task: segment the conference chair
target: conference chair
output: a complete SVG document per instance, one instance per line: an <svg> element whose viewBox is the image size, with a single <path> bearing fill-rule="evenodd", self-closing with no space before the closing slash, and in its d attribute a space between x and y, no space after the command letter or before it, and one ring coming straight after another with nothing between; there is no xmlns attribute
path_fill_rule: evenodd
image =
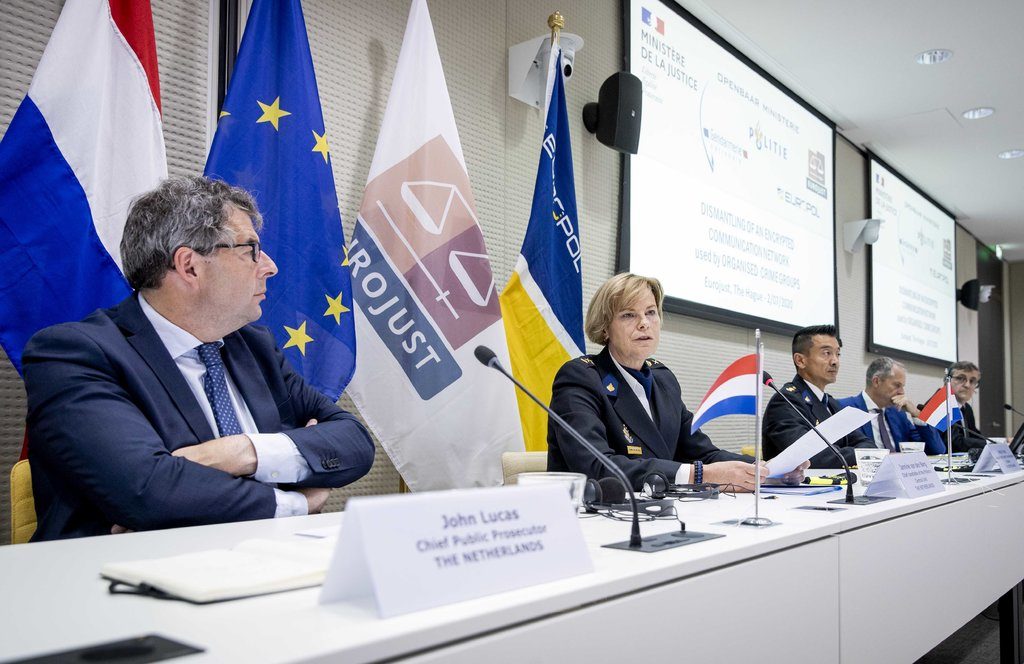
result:
<svg viewBox="0 0 1024 664"><path fill-rule="evenodd" d="M11 508L11 544L27 543L36 529L37 520L35 510L29 461L25 459L17 462L11 469L10 478Z"/></svg>
<svg viewBox="0 0 1024 664"><path fill-rule="evenodd" d="M517 475L521 473L547 471L547 452L503 452L502 457L502 464L503 476L505 485L515 484Z"/></svg>

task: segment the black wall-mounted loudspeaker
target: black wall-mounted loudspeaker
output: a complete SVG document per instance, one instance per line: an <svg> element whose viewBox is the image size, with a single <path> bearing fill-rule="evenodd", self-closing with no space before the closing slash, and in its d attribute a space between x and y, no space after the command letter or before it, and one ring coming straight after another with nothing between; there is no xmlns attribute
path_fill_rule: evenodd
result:
<svg viewBox="0 0 1024 664"><path fill-rule="evenodd" d="M583 122L587 130L596 134L599 142L617 151L636 155L639 143L642 109L642 83L639 78L628 72L617 72L604 81L600 88L598 101L585 104L583 111Z"/></svg>

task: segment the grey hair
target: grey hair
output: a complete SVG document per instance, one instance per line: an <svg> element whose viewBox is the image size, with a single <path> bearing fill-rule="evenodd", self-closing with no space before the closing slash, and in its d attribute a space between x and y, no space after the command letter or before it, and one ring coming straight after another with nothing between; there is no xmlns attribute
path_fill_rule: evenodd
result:
<svg viewBox="0 0 1024 664"><path fill-rule="evenodd" d="M262 227L262 218L252 196L243 189L201 176L177 176L166 179L155 189L140 196L133 201L128 214L120 246L124 272L130 286L135 290L158 288L166 272L173 267L173 255L179 247L190 247L201 255L210 254L217 243L232 243L233 237L227 223L233 207L248 215L257 231Z"/></svg>
<svg viewBox="0 0 1024 664"><path fill-rule="evenodd" d="M890 376L897 367L903 368L902 364L888 357L883 356L877 358L870 363L866 371L866 385L870 386L874 377L878 377L884 379Z"/></svg>

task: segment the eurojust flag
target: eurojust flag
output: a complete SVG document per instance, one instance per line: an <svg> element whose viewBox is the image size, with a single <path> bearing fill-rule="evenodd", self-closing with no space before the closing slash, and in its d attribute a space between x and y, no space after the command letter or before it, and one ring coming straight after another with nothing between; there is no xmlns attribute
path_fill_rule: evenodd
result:
<svg viewBox="0 0 1024 664"><path fill-rule="evenodd" d="M477 345L489 346L507 366L508 352L499 304L433 31L425 0L413 1L349 253L354 294L359 361L348 393L412 490L437 489L501 484L501 452L523 450L512 384L474 359Z"/></svg>

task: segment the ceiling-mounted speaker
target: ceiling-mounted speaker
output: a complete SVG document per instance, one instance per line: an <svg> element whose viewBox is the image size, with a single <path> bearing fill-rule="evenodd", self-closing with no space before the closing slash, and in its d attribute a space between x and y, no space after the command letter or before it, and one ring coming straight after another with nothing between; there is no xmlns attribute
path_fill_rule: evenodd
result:
<svg viewBox="0 0 1024 664"><path fill-rule="evenodd" d="M614 150L636 155L639 143L642 111L642 83L639 78L628 72L616 72L602 83L598 102L587 103L583 109L583 122L587 130L596 134L598 141Z"/></svg>

